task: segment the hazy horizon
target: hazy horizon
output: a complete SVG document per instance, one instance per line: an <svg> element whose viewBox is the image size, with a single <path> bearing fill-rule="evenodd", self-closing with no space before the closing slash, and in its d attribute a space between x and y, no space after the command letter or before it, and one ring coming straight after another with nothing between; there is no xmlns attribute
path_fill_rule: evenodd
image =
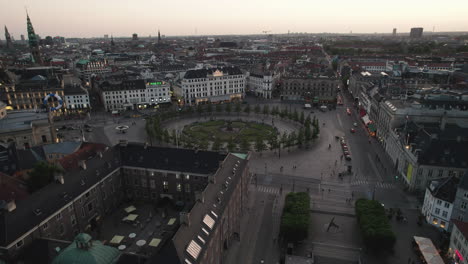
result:
<svg viewBox="0 0 468 264"><path fill-rule="evenodd" d="M389 5L379 5L369 0L362 0L357 3L341 0L323 3L316 3L306 0L297 0L286 2L277 0L235 1L220 0L216 1L197 1L177 0L158 3L151 0L136 0L131 2L124 0L83 0L79 1L59 0L42 0L16 1L0 0L0 18L17 41L22 33L26 36L26 5L35 30L41 37L49 36L57 36L86 38L101 37L105 34L121 37L129 37L136 32L140 37L156 36L159 28L162 35L174 36L191 35L215 35L260 34L265 31L275 35L289 32L328 33L353 33L358 34L375 33L391 33L395 27L398 33L408 32L413 27L423 27L425 32L432 31L434 26L436 32L468 31L468 17L464 13L468 8L468 1L453 0L441 1L411 1L395 0ZM4 38L3 31L0 38Z"/></svg>

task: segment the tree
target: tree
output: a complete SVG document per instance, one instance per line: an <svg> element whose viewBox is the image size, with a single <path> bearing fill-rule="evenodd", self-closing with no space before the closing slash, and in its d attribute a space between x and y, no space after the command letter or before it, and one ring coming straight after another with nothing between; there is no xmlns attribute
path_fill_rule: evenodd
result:
<svg viewBox="0 0 468 264"><path fill-rule="evenodd" d="M304 192L298 193L289 193L286 197L285 203L283 209L280 226L280 233L283 238L288 242L296 242L304 240L307 236L309 232L310 220L310 198L309 194Z"/></svg>
<svg viewBox="0 0 468 264"><path fill-rule="evenodd" d="M241 111L241 104L237 103L235 105L234 112L238 113L238 115Z"/></svg>
<svg viewBox="0 0 468 264"><path fill-rule="evenodd" d="M281 140L281 144L282 143L286 145L288 142L288 135L286 131L282 134Z"/></svg>
<svg viewBox="0 0 468 264"><path fill-rule="evenodd" d="M245 109L244 107L244 112L248 114L250 114L251 109L250 106L251 105L246 105Z"/></svg>
<svg viewBox="0 0 468 264"><path fill-rule="evenodd" d="M268 138L268 142L270 150L274 150L278 148L278 139L277 135L273 135Z"/></svg>
<svg viewBox="0 0 468 264"><path fill-rule="evenodd" d="M203 140L199 142L198 147L199 149L203 150L207 150L208 148L209 142L207 140Z"/></svg>
<svg viewBox="0 0 468 264"><path fill-rule="evenodd" d="M266 146L262 138L261 137L257 137L255 144L255 149L257 152L261 152L265 150L266 148Z"/></svg>
<svg viewBox="0 0 468 264"><path fill-rule="evenodd" d="M232 107L231 104L226 104L225 109L225 110L229 115L232 111Z"/></svg>
<svg viewBox="0 0 468 264"><path fill-rule="evenodd" d="M191 106L187 106L186 109L187 114L191 115L193 112L193 108Z"/></svg>
<svg viewBox="0 0 468 264"><path fill-rule="evenodd" d="M269 106L265 104L263 108L263 114L265 115L269 115Z"/></svg>
<svg viewBox="0 0 468 264"><path fill-rule="evenodd" d="M295 121L298 121L299 120L299 116L297 111L295 108L294 111L292 115L292 118L291 119Z"/></svg>
<svg viewBox="0 0 468 264"><path fill-rule="evenodd" d="M34 165L34 168L28 173L29 177L27 181L28 188L31 193L38 190L52 182L54 180L54 176L59 173L64 172L54 164L50 164L46 162L39 162Z"/></svg>
<svg viewBox="0 0 468 264"><path fill-rule="evenodd" d="M235 151L237 146L237 144L235 144L232 137L231 137L228 142L227 147L228 151L231 152Z"/></svg>
<svg viewBox="0 0 468 264"><path fill-rule="evenodd" d="M170 139L170 135L167 129L164 129L163 134L163 141L166 143L170 143L171 137Z"/></svg>
<svg viewBox="0 0 468 264"><path fill-rule="evenodd" d="M299 120L301 124L304 124L305 120L304 113L305 112L301 111L300 118Z"/></svg>
<svg viewBox="0 0 468 264"><path fill-rule="evenodd" d="M215 111L219 113L220 112L222 112L222 106L220 104L216 104L215 109Z"/></svg>
<svg viewBox="0 0 468 264"><path fill-rule="evenodd" d="M211 103L207 105L207 109L206 109L208 113L212 113L213 111L213 107Z"/></svg>
<svg viewBox="0 0 468 264"><path fill-rule="evenodd" d="M243 137L240 144L240 149L245 152L249 151L250 149L251 144L246 137Z"/></svg>
<svg viewBox="0 0 468 264"><path fill-rule="evenodd" d="M172 129L171 133L171 137L173 142L173 145L176 145L177 143L177 136L176 132L177 133L175 129Z"/></svg>
<svg viewBox="0 0 468 264"><path fill-rule="evenodd" d="M302 128L300 128L297 138L297 143L301 148L304 142L304 129Z"/></svg>
<svg viewBox="0 0 468 264"><path fill-rule="evenodd" d="M306 124L312 125L312 122L310 116L311 115L307 116L307 118L305 120L304 125L308 125Z"/></svg>
<svg viewBox="0 0 468 264"><path fill-rule="evenodd" d="M305 141L308 142L312 139L312 133L310 125L306 125L304 131L305 137Z"/></svg>
<svg viewBox="0 0 468 264"><path fill-rule="evenodd" d="M258 105L255 105L254 110L255 114L259 114L261 110L260 105L256 104Z"/></svg>
<svg viewBox="0 0 468 264"><path fill-rule="evenodd" d="M277 106L274 106L273 108L272 106L271 115L276 116L278 114L278 110Z"/></svg>
<svg viewBox="0 0 468 264"><path fill-rule="evenodd" d="M212 151L219 151L221 148L221 143L220 139L216 137L213 142L212 146L211 147Z"/></svg>
<svg viewBox="0 0 468 264"><path fill-rule="evenodd" d="M197 111L200 116L204 111L204 110L201 104L198 104L197 107Z"/></svg>
<svg viewBox="0 0 468 264"><path fill-rule="evenodd" d="M288 147L293 146L295 145L297 137L295 131L294 131L290 133L288 139Z"/></svg>

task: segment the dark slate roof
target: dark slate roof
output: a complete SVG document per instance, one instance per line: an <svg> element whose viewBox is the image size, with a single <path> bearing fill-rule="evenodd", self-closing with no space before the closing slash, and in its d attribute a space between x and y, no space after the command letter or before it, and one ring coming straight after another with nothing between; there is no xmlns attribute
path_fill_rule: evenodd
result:
<svg viewBox="0 0 468 264"><path fill-rule="evenodd" d="M186 79L202 78L206 78L207 76L212 74L217 70L222 71L224 75L241 75L243 74L241 70L237 67L233 66L228 66L224 67L219 67L215 68L203 69L191 70L187 71L184 77Z"/></svg>
<svg viewBox="0 0 468 264"><path fill-rule="evenodd" d="M36 163L43 161L47 160L46 159L45 153L42 146L36 146L29 149L18 149L17 151L19 167L21 170L25 170L33 168Z"/></svg>
<svg viewBox="0 0 468 264"><path fill-rule="evenodd" d="M219 152L203 151L198 151L187 149L166 148L160 147L148 147L144 150L144 144L140 143L128 143L128 146L120 146L123 165L137 167L151 168L164 170L186 172L204 174L210 174L215 172L219 166L219 164L227 155L217 153Z"/></svg>
<svg viewBox="0 0 468 264"><path fill-rule="evenodd" d="M5 247L27 232L36 227L45 219L59 210L117 168L123 165L141 167L205 174L214 173L219 166L219 161L222 161L226 155L222 155L216 152L198 151L182 149L177 149L153 147L148 147L144 150L144 144L130 143L125 146L117 145L106 150L102 153L102 158L97 155L86 160L86 170L74 167L66 171L64 175L64 184L52 183L30 195L27 199L17 202L17 206L15 210L11 212L0 213L0 246ZM40 208L41 214L38 215L33 211Z"/></svg>
<svg viewBox="0 0 468 264"><path fill-rule="evenodd" d="M463 235L466 240L468 237L468 222L464 222L454 219L452 219L452 221L457 227Z"/></svg>
<svg viewBox="0 0 468 264"><path fill-rule="evenodd" d="M458 187L464 190L468 190L468 170L467 170L462 177L460 183Z"/></svg>
<svg viewBox="0 0 468 264"><path fill-rule="evenodd" d="M150 257L146 264L169 263L174 264L183 263L178 256L173 240L168 240L157 253Z"/></svg>
<svg viewBox="0 0 468 264"><path fill-rule="evenodd" d="M128 90L142 90L146 89L146 85L144 80L142 79L138 79L134 80L114 81L105 81L103 82L99 85L102 90L107 91L116 91L123 90L121 91Z"/></svg>
<svg viewBox="0 0 468 264"><path fill-rule="evenodd" d="M455 197L458 185L460 181L459 178L453 177L449 177L447 178L441 179L436 181L432 181L429 187L429 189L434 197L448 202L452 204L455 199Z"/></svg>
<svg viewBox="0 0 468 264"><path fill-rule="evenodd" d="M77 84L66 84L64 87L64 92L65 96L70 95L85 95L87 94L86 91L81 85Z"/></svg>

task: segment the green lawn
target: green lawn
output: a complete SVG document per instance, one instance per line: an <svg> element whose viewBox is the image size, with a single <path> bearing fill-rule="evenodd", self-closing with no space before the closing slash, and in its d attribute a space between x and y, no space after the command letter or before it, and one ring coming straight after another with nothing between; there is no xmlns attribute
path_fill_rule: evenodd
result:
<svg viewBox="0 0 468 264"><path fill-rule="evenodd" d="M251 142L254 141L259 137L266 141L271 135L275 135L277 132L276 128L272 127L272 126L259 123L251 122L235 121L231 123L235 131L228 132L224 130L227 128L227 121L223 120L216 120L214 121L210 121L198 123L194 123L185 127L182 132L188 137L191 138L196 142L201 141L214 141L216 137L225 142L233 138L234 142L240 142L244 138Z"/></svg>

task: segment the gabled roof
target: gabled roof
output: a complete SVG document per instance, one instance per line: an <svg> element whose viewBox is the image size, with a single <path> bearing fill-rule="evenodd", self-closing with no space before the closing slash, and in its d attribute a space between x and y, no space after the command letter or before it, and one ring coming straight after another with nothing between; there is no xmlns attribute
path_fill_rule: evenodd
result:
<svg viewBox="0 0 468 264"><path fill-rule="evenodd" d="M455 200L456 191L459 183L459 179L455 177L448 177L448 178L437 180L439 181L432 181L430 184L429 189L433 196L437 198L445 201L451 203Z"/></svg>

